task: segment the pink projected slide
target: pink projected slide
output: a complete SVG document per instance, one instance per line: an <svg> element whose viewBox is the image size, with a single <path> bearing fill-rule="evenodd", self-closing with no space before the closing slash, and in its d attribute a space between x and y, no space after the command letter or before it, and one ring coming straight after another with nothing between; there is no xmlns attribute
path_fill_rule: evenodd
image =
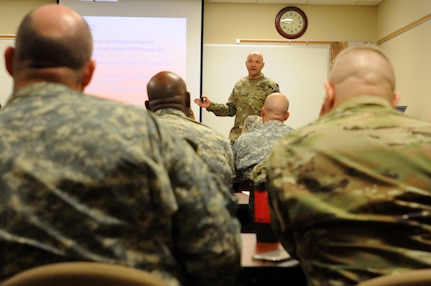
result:
<svg viewBox="0 0 431 286"><path fill-rule="evenodd" d="M126 17L114 17L84 16L93 32L94 44L94 52L93 57L96 61L96 70L91 83L86 89L87 93L110 99L143 106L147 98L146 85L149 79L159 71L167 70L175 72L185 79L186 71L186 43L187 39L186 30L186 18Z"/></svg>

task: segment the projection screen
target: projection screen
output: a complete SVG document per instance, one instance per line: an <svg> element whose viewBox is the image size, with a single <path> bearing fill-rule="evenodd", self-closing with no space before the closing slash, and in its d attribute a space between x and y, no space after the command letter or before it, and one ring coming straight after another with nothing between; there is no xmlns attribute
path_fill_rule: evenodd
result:
<svg viewBox="0 0 431 286"><path fill-rule="evenodd" d="M94 57L97 65L93 80L86 91L91 94L136 105L143 105L147 98L146 85L150 77L159 71L168 70L179 74L186 82L192 98L199 97L201 86L202 20L202 0L134 0L102 1L58 0L59 4L73 8L87 20L93 33L94 41ZM199 108L193 104L194 113L198 118Z"/></svg>

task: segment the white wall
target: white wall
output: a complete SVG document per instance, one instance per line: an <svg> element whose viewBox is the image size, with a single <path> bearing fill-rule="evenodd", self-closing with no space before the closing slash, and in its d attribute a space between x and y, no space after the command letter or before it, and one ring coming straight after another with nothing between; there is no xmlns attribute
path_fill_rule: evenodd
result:
<svg viewBox="0 0 431 286"><path fill-rule="evenodd" d="M245 63L248 53L252 51L259 51L263 54L265 65L262 71L265 75L278 83L280 87L280 91L287 96L290 102L290 117L285 123L294 128L298 128L317 118L319 113L324 94L323 82L327 79L329 67L329 45L250 45L246 44L228 45L206 44L203 51L203 94L209 97L212 102L226 103L236 81L247 74ZM203 109L202 116L202 122L220 132L227 137L233 124L233 117L217 117L212 113ZM193 99L198 96L192 94Z"/></svg>
<svg viewBox="0 0 431 286"><path fill-rule="evenodd" d="M428 55L431 48L431 23L430 19L431 9L431 0L417 0L413 1L401 0L386 0L378 7L378 23L377 27L379 39L390 34L398 31L424 18L428 19L421 23L408 29L389 40L381 44L381 47L389 57L394 67L396 75L396 90L401 93L400 105L407 105L406 114L420 118L427 121L431 120L431 113L430 109L431 103L431 57Z"/></svg>
<svg viewBox="0 0 431 286"><path fill-rule="evenodd" d="M3 107L4 106L8 99L12 91L12 79L8 73L7 73L4 62L4 53L5 49L9 46L13 46L14 42L14 39L5 39L1 38L0 41L0 54L1 52L0 59L0 103Z"/></svg>

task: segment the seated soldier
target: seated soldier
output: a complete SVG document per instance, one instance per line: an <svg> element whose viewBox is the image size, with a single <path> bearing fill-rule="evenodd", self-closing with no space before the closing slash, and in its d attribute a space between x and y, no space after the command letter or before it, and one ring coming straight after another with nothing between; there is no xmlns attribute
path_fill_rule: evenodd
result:
<svg viewBox="0 0 431 286"><path fill-rule="evenodd" d="M183 79L173 72L166 71L162 71L153 76L147 84L148 102L147 107L161 118L161 120L171 127L179 137L185 138L196 145L198 152L203 160L208 166L210 171L217 176L231 191L233 181L234 171L234 167L232 151L230 145L229 140L216 131L188 117L190 110L190 95Z"/></svg>
<svg viewBox="0 0 431 286"><path fill-rule="evenodd" d="M253 185L251 179L251 173L254 166L262 161L270 152L274 144L284 135L295 130L284 123L289 117L289 101L282 93L271 93L266 99L261 111L261 115L263 124L255 127L248 132L240 136L235 142L232 147L235 163L236 173L235 180L238 184L237 191L245 189L250 190L249 208L252 215L253 213L253 202L254 204Z"/></svg>

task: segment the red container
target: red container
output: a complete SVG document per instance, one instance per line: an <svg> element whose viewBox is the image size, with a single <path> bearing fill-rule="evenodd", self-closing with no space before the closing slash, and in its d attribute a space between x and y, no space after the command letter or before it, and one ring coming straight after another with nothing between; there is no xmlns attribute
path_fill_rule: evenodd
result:
<svg viewBox="0 0 431 286"><path fill-rule="evenodd" d="M270 243L278 242L278 241L274 234L272 230L271 223L269 206L268 199L268 194L266 190L262 190L254 189L254 217L256 229L256 234L257 242Z"/></svg>
<svg viewBox="0 0 431 286"><path fill-rule="evenodd" d="M254 190L254 214L255 222L262 223L269 223L271 222L270 218L270 214L268 200L268 195L267 191L258 190Z"/></svg>

